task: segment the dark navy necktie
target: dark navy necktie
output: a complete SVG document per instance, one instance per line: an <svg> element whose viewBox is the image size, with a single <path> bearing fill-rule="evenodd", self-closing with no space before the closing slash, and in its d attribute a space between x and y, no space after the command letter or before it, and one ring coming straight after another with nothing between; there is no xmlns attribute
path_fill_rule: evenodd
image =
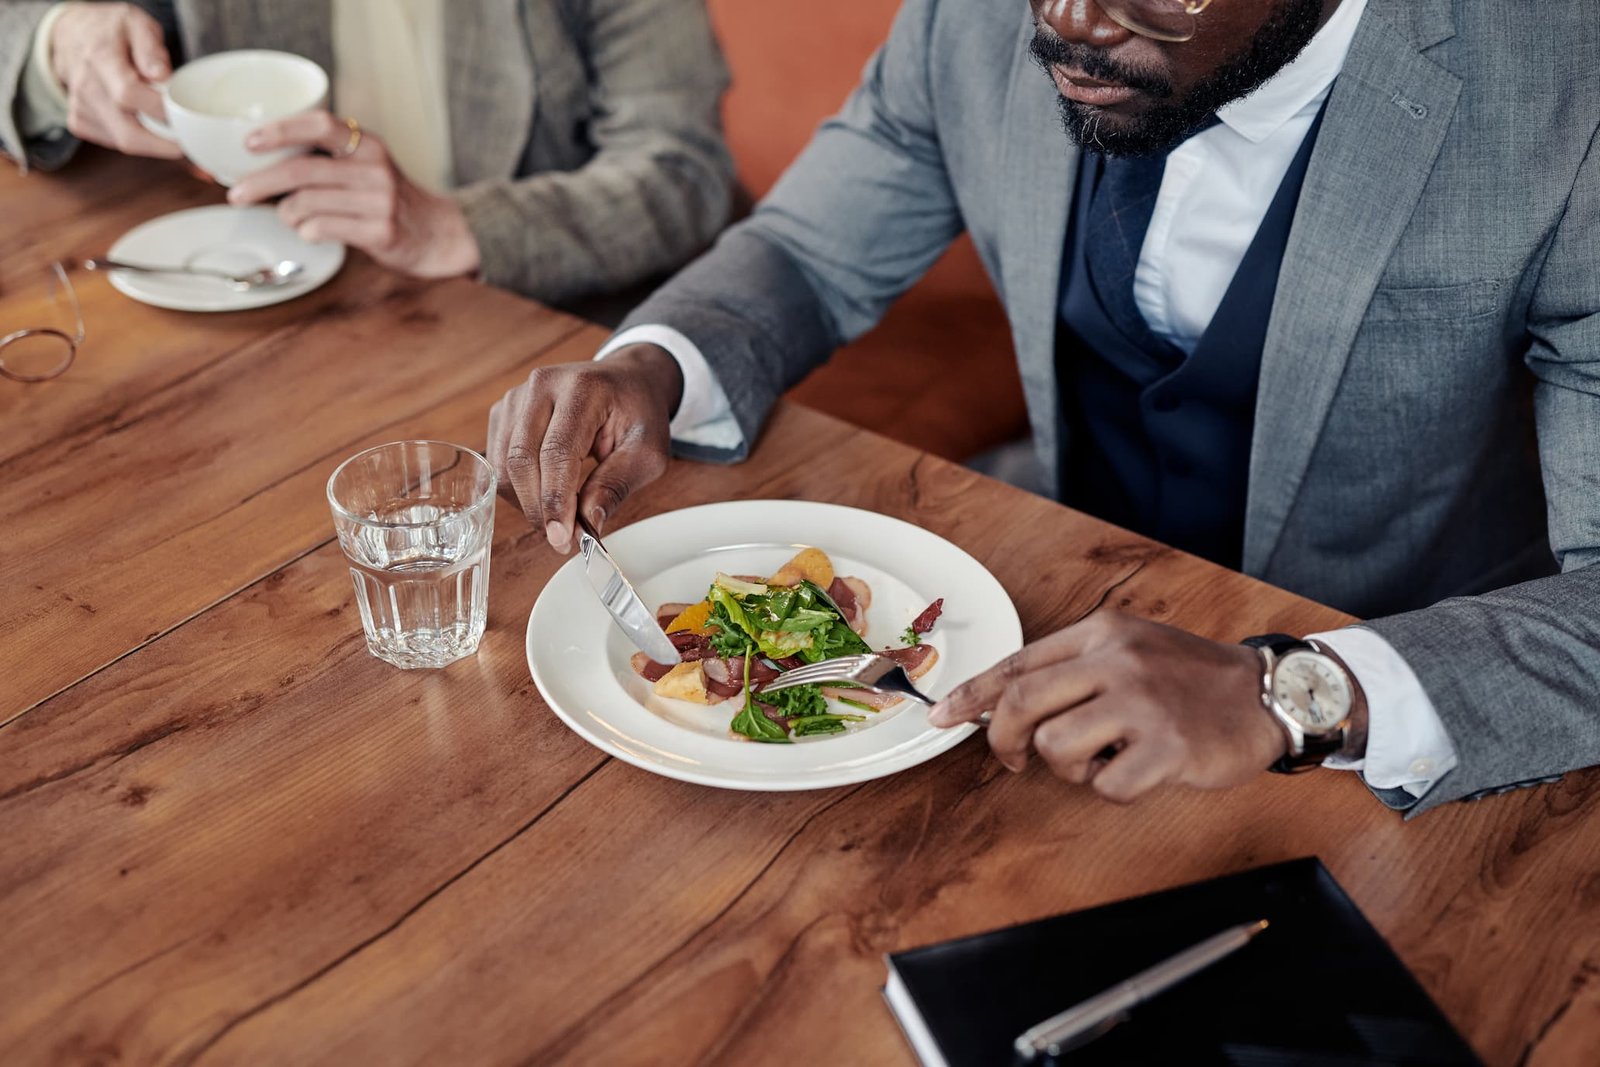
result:
<svg viewBox="0 0 1600 1067"><path fill-rule="evenodd" d="M1128 339L1150 350L1162 351L1179 360L1183 353L1154 335L1139 310L1134 295L1135 274L1164 174L1169 152L1137 157L1103 157L1092 194L1085 236L1084 252L1089 279L1108 317ZM1219 123L1213 114L1187 136L1192 137Z"/></svg>

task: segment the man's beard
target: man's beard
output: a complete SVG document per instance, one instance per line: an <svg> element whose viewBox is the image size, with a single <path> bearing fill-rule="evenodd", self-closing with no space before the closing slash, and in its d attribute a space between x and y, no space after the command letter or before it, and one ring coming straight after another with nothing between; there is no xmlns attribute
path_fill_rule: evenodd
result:
<svg viewBox="0 0 1600 1067"><path fill-rule="evenodd" d="M1293 61L1317 33L1324 0L1284 0L1242 51L1231 57L1180 101L1172 101L1173 89L1169 81L1160 75L1123 66L1111 60L1102 50L1066 41L1039 23L1030 50L1047 75L1052 64L1077 70L1092 78L1125 85L1144 92L1158 101L1139 117L1122 124L1106 122L1101 110L1057 95L1065 129L1077 144L1111 156L1135 156L1161 153L1170 150L1223 105L1249 94Z"/></svg>

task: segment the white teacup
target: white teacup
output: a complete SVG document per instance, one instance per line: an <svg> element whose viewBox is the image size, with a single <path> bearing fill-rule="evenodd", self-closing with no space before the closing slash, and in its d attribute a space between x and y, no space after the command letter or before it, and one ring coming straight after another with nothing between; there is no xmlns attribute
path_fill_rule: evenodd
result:
<svg viewBox="0 0 1600 1067"><path fill-rule="evenodd" d="M239 50L210 54L182 65L160 89L168 118L166 125L141 113L140 122L159 135L177 142L189 159L225 186L232 186L245 177L307 150L303 148L289 148L257 153L245 148L245 137L265 123L325 106L330 82L326 72L313 61L289 53L264 50Z"/></svg>

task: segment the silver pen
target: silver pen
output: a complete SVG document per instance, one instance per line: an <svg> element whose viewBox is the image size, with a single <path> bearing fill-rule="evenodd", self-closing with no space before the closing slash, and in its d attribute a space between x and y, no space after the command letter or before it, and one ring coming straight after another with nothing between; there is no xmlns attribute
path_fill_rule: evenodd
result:
<svg viewBox="0 0 1600 1067"><path fill-rule="evenodd" d="M1041 1054L1055 1056L1094 1040L1127 1018L1129 1010L1238 950L1268 927L1265 919L1229 928L1030 1028L1015 1039L1014 1048L1020 1059L1030 1062Z"/></svg>

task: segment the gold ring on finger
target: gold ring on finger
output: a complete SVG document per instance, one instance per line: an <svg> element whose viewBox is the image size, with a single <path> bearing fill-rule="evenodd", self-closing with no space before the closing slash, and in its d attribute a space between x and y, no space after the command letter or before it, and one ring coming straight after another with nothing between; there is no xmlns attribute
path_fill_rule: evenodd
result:
<svg viewBox="0 0 1600 1067"><path fill-rule="evenodd" d="M349 134L346 144L335 154L335 158L345 158L351 156L358 148L362 141L363 133L358 121L352 117L346 117L344 121L349 130Z"/></svg>

